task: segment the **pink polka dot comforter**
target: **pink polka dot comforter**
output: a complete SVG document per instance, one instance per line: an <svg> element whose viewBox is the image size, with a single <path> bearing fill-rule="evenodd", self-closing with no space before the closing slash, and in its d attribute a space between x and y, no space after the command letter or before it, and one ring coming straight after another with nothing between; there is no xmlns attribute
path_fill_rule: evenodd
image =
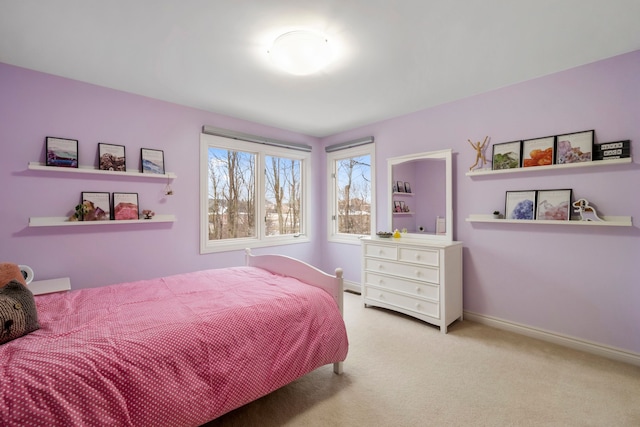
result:
<svg viewBox="0 0 640 427"><path fill-rule="evenodd" d="M345 327L335 301L323 290L253 267L232 267L91 289L37 296L36 301L41 329L0 346L0 426L197 426L264 395L323 365L345 360L348 348Z"/></svg>

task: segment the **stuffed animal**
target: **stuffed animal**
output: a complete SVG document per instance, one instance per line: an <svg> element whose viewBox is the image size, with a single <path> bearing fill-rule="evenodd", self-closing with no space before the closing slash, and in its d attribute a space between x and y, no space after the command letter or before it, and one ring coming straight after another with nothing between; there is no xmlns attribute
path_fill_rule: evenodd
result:
<svg viewBox="0 0 640 427"><path fill-rule="evenodd" d="M31 291L22 284L15 280L11 280L8 284L0 288L0 345L39 329L39 325L34 297Z"/></svg>
<svg viewBox="0 0 640 427"><path fill-rule="evenodd" d="M9 281L13 280L17 281L25 286L27 286L25 279L20 269L19 265L12 263L4 262L0 264L0 286L6 285Z"/></svg>

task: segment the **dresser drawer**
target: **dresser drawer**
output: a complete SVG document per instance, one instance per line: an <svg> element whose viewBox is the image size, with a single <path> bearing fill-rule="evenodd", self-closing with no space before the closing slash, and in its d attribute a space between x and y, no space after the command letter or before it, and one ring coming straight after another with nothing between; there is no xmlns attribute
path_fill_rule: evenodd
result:
<svg viewBox="0 0 640 427"><path fill-rule="evenodd" d="M364 255L372 257L396 260L398 255L398 248L395 246L379 245L369 244L364 245Z"/></svg>
<svg viewBox="0 0 640 427"><path fill-rule="evenodd" d="M382 275L375 273L365 272L365 283L369 285L397 291L423 298L427 298L435 301L439 301L439 296L440 288L438 285L408 281L400 278Z"/></svg>
<svg viewBox="0 0 640 427"><path fill-rule="evenodd" d="M369 287L365 287L364 290L366 298L384 303L389 304L408 310L436 318L439 318L439 303L419 299Z"/></svg>
<svg viewBox="0 0 640 427"><path fill-rule="evenodd" d="M439 267L439 251L435 250L422 249L418 249L399 247L399 253L398 260L400 261L432 266Z"/></svg>
<svg viewBox="0 0 640 427"><path fill-rule="evenodd" d="M375 272L404 277L412 280L425 281L437 284L439 283L439 269L430 267L423 266L402 264L384 260L380 260L369 258L364 258L365 270Z"/></svg>

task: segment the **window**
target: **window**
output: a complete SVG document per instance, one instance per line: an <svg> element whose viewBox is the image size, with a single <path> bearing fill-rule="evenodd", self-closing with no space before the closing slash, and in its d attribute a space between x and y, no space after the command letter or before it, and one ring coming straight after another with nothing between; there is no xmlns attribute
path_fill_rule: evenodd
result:
<svg viewBox="0 0 640 427"><path fill-rule="evenodd" d="M310 158L309 152L238 140L215 135L201 134L201 253L205 253L281 244L298 243L309 240L306 235L307 221L306 199Z"/></svg>
<svg viewBox="0 0 640 427"><path fill-rule="evenodd" d="M329 221L328 228L330 241L353 243L359 243L359 237L371 235L375 221L374 208L375 204L374 167L374 143L369 144L330 152L327 155L328 175Z"/></svg>

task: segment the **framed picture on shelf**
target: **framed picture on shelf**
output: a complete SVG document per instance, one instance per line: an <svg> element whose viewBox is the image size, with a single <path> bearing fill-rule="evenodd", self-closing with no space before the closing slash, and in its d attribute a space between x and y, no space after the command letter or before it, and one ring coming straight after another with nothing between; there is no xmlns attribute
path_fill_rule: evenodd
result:
<svg viewBox="0 0 640 427"><path fill-rule="evenodd" d="M404 192L404 182L402 181L397 181L396 184L397 192Z"/></svg>
<svg viewBox="0 0 640 427"><path fill-rule="evenodd" d="M548 166L554 164L554 148L555 136L541 138L522 141L522 167Z"/></svg>
<svg viewBox="0 0 640 427"><path fill-rule="evenodd" d="M104 143L98 143L99 151L99 170L120 171L126 171L125 148L124 146Z"/></svg>
<svg viewBox="0 0 640 427"><path fill-rule="evenodd" d="M589 162L593 160L594 130L584 131L556 136L556 164L565 164L572 163Z"/></svg>
<svg viewBox="0 0 640 427"><path fill-rule="evenodd" d="M517 168L521 167L521 141L514 141L505 143L493 144L492 149L492 170L497 170Z"/></svg>
<svg viewBox="0 0 640 427"><path fill-rule="evenodd" d="M401 206L400 201L394 201L393 212L401 212Z"/></svg>
<svg viewBox="0 0 640 427"><path fill-rule="evenodd" d="M535 218L536 192L534 189L529 191L507 191L505 201L505 219L520 220L532 220Z"/></svg>
<svg viewBox="0 0 640 427"><path fill-rule="evenodd" d="M46 166L78 168L78 140L53 137L46 137Z"/></svg>
<svg viewBox="0 0 640 427"><path fill-rule="evenodd" d="M81 195L82 214L81 219L83 221L97 221L110 220L110 194L107 192L82 192Z"/></svg>
<svg viewBox="0 0 640 427"><path fill-rule="evenodd" d="M114 220L135 220L139 219L138 193L124 193L114 192L113 194Z"/></svg>
<svg viewBox="0 0 640 427"><path fill-rule="evenodd" d="M538 190L536 197L536 220L551 220L566 221L570 220L571 214L571 207L572 189L560 189L558 190Z"/></svg>
<svg viewBox="0 0 640 427"><path fill-rule="evenodd" d="M411 193L412 191L411 192L411 187L409 182L404 182L404 192L407 193Z"/></svg>
<svg viewBox="0 0 640 427"><path fill-rule="evenodd" d="M141 152L142 172L145 173L161 174L165 174L164 156L164 152L160 150L141 148Z"/></svg>

